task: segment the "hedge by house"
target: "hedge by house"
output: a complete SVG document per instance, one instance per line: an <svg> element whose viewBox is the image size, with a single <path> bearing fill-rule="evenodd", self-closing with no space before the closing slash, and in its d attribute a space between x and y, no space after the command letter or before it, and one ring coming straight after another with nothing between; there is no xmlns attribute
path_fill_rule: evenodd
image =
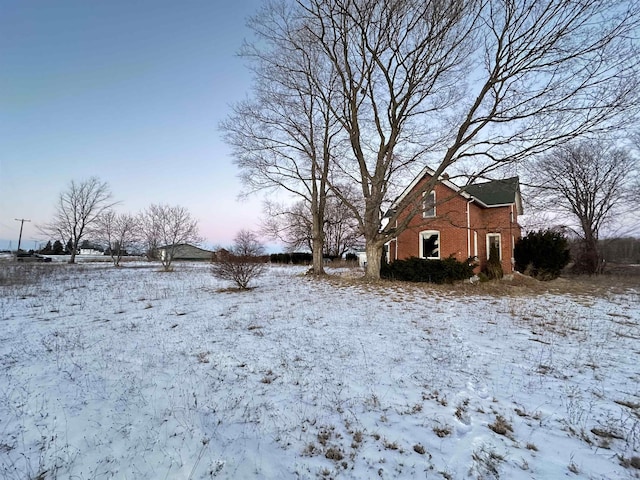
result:
<svg viewBox="0 0 640 480"><path fill-rule="evenodd" d="M468 279L474 275L473 270L474 266L469 262L460 262L452 257L441 260L430 260L414 257L403 260L396 260L389 264L383 262L381 270L381 277L383 278L403 281L420 282L427 282L439 284L448 283L452 283L456 281Z"/></svg>

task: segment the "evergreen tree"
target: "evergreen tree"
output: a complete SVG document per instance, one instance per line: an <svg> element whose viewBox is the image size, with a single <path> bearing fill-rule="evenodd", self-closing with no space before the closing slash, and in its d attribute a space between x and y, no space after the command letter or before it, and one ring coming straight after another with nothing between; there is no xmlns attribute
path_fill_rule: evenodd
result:
<svg viewBox="0 0 640 480"><path fill-rule="evenodd" d="M58 240L56 240L53 245L52 250L52 254L55 255L62 255L64 252L64 248L62 244L63 243Z"/></svg>
<svg viewBox="0 0 640 480"><path fill-rule="evenodd" d="M540 280L551 280L557 278L560 274L563 268L569 263L570 259L569 247L567 238L561 233L549 230L531 232L517 242L514 249L515 267L517 271L528 274Z"/></svg>
<svg viewBox="0 0 640 480"><path fill-rule="evenodd" d="M51 241L49 240L43 249L40 250L40 253L43 254L51 254L53 251L53 249Z"/></svg>

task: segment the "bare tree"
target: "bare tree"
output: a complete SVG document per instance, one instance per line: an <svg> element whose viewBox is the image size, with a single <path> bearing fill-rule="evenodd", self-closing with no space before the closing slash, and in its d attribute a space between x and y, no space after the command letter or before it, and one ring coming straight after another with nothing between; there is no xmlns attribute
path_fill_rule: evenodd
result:
<svg viewBox="0 0 640 480"><path fill-rule="evenodd" d="M332 126L336 120L341 129L333 139L347 142L349 148L342 156L331 155L330 188L352 211L365 238L367 257L367 278L378 279L383 245L398 235L421 208L420 200L446 173L466 172L469 182L507 163L520 161L584 134L618 127L623 115L635 113L638 103L638 50L635 43L640 15L640 5L633 1L587 0L566 1L474 0L394 0L376 3L366 0L297 0L283 22L274 20L257 33L282 65L297 65L311 50L316 68L303 70L302 76L315 88L302 92L305 103L312 95ZM402 185L428 162L434 168L434 177L394 203ZM358 204L353 204L337 184L357 185L362 195ZM282 19L280 3L270 2L271 9L261 13L265 19ZM302 49L290 32L302 32L311 39ZM246 129L247 135L276 140L271 130L256 132ZM268 80L272 74L265 68L262 76ZM324 81L330 71L331 82Z"/></svg>
<svg viewBox="0 0 640 480"><path fill-rule="evenodd" d="M236 105L232 114L221 125L226 140L233 148L233 153L244 183L249 193L266 189L279 188L299 199L308 211L308 216L311 227L311 249L313 253L313 271L317 274L324 274L322 257L324 240L323 223L331 161L338 154L339 140L339 124L329 110L336 77L326 63L318 60L319 51L304 26L306 20L297 14L295 6L286 1L268 3L259 14L252 18L249 24L259 39L256 43L245 45L240 54L250 62L254 75L253 98Z"/></svg>
<svg viewBox="0 0 640 480"><path fill-rule="evenodd" d="M138 214L137 219L141 243L145 254L148 260L157 260L158 250L161 241L160 222L157 220L160 215L159 208L153 205L145 211Z"/></svg>
<svg viewBox="0 0 640 480"><path fill-rule="evenodd" d="M277 240L283 243L287 251L307 250L312 252L313 246L313 225L310 210L303 200L290 205L284 205L273 202L265 202L265 218L261 226L261 230L263 234L272 239Z"/></svg>
<svg viewBox="0 0 640 480"><path fill-rule="evenodd" d="M532 165L532 182L534 187L539 192L536 210L549 212L555 216L555 222L568 228L581 239L582 249L576 261L578 268L585 273L593 274L600 272L601 260L598 243L603 227L620 217L626 209L635 208L635 203L629 202L634 193L633 182L638 178L638 163L627 151L615 147L608 142L593 140L585 140L558 147Z"/></svg>
<svg viewBox="0 0 640 480"><path fill-rule="evenodd" d="M637 123L635 124L636 132L631 135L632 143L633 147L631 154L636 160L640 165L640 131L637 131L638 127ZM637 173L635 177L632 181L633 185L633 190L635 193L634 200L636 203L640 202L640 172L635 172ZM636 210L636 218L637 224L635 230L635 234L640 236L640 211Z"/></svg>
<svg viewBox="0 0 640 480"><path fill-rule="evenodd" d="M284 206L269 202L265 206L265 212L267 217L263 223L262 231L271 238L281 241L289 251L304 250L313 251L313 224L310 212L310 207L302 201L289 206ZM334 195L329 194L326 199L322 224L324 242L321 251L324 257L339 257L362 240L357 221L348 207Z"/></svg>
<svg viewBox="0 0 640 480"><path fill-rule="evenodd" d="M119 214L111 209L104 212L98 219L96 227L94 230L94 236L102 243L107 245L107 249L111 257L115 267L119 267L122 258L126 253L128 249L130 250L136 246L138 242L138 218L133 215L125 213Z"/></svg>
<svg viewBox="0 0 640 480"><path fill-rule="evenodd" d="M351 249L362 242L363 238L360 230L360 226L353 213L352 209L339 198L333 194L330 194L327 199L327 205L325 213L324 226L324 233L325 237L324 248L324 252L325 256L336 258L341 256ZM353 196L349 195L347 187L342 187L341 191L351 199ZM358 200L349 200L355 205Z"/></svg>
<svg viewBox="0 0 640 480"><path fill-rule="evenodd" d="M149 251L155 256L160 251L159 257L165 271L170 271L176 251L179 245L187 243L199 243L200 239L198 231L198 224L186 208L179 206L171 206L159 204L153 204L140 214L139 223L142 235Z"/></svg>
<svg viewBox="0 0 640 480"><path fill-rule="evenodd" d="M241 230L235 237L233 247L228 251L219 253L216 257L216 261L212 265L212 274L219 279L232 281L242 290L247 289L251 281L257 278L264 273L266 266L264 255L264 248L258 239L255 233L247 230Z"/></svg>
<svg viewBox="0 0 640 480"><path fill-rule="evenodd" d="M59 195L54 218L52 222L38 227L40 231L52 237L62 239L64 244L69 244L71 248L69 263L74 263L80 242L95 225L102 213L116 204L110 201L112 197L108 183L100 181L96 176L79 182L72 180L67 189Z"/></svg>

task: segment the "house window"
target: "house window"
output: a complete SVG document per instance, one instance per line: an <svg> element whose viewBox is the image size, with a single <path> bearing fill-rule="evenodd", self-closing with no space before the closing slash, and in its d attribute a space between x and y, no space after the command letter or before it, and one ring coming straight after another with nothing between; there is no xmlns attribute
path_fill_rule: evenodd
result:
<svg viewBox="0 0 640 480"><path fill-rule="evenodd" d="M499 255L499 259L502 260L501 239L501 234L497 233L488 233L487 236L487 259L489 258L492 247L496 247L498 251Z"/></svg>
<svg viewBox="0 0 640 480"><path fill-rule="evenodd" d="M420 257L428 259L440 259L440 231L430 231L432 230L420 232L419 240L420 238Z"/></svg>
<svg viewBox="0 0 640 480"><path fill-rule="evenodd" d="M432 218L436 216L436 209L435 205L436 203L435 194L435 190L430 192L423 195L423 218Z"/></svg>

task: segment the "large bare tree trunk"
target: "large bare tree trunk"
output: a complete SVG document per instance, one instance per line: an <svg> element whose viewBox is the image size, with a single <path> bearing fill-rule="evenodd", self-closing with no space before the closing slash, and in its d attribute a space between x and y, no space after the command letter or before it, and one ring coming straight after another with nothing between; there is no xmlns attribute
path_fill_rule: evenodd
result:
<svg viewBox="0 0 640 480"><path fill-rule="evenodd" d="M323 242L321 238L314 237L313 242L313 249L312 253L313 257L313 262L312 267L314 275L324 275L325 273L324 269L323 248Z"/></svg>
<svg viewBox="0 0 640 480"><path fill-rule="evenodd" d="M324 269L323 260L324 240L323 224L324 218L324 208L325 204L324 199L318 198L317 189L314 188L314 197L312 203L312 236L313 274L316 275L324 275Z"/></svg>
<svg viewBox="0 0 640 480"><path fill-rule="evenodd" d="M589 275L596 275L601 273L601 257L598 248L598 240L590 233L585 236L582 242L582 247L577 260L578 273L585 273Z"/></svg>
<svg viewBox="0 0 640 480"><path fill-rule="evenodd" d="M367 242L366 247L367 262L365 272L365 279L373 281L380 280L381 258L382 260L383 248L384 244L377 242Z"/></svg>

